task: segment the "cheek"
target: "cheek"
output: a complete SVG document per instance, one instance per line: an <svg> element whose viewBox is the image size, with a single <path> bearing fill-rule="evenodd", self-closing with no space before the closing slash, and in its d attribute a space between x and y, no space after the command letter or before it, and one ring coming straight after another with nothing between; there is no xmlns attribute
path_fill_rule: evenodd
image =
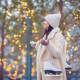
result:
<svg viewBox="0 0 80 80"><path fill-rule="evenodd" d="M47 22L46 26L49 27L49 24Z"/></svg>
<svg viewBox="0 0 80 80"><path fill-rule="evenodd" d="M43 22L44 27L47 28L49 27L49 24L47 22Z"/></svg>

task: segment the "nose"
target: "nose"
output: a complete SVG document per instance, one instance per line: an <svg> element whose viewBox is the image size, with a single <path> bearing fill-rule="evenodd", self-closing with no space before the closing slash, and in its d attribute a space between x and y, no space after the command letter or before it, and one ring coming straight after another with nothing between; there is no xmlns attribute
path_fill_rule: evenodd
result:
<svg viewBox="0 0 80 80"><path fill-rule="evenodd" d="M43 22L43 26L45 23L46 22Z"/></svg>

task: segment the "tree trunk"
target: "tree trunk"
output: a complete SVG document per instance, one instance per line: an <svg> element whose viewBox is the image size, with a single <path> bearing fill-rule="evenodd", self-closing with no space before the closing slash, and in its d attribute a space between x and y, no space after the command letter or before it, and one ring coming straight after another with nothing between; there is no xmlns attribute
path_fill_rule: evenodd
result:
<svg viewBox="0 0 80 80"><path fill-rule="evenodd" d="M1 57L0 68L0 80L3 80L3 76L4 72L3 65L4 53L4 24L2 27L1 33L2 37L1 35L2 40L1 49L1 56L0 59Z"/></svg>
<svg viewBox="0 0 80 80"><path fill-rule="evenodd" d="M63 24L63 0L60 0L60 2L59 2L59 10L61 12L61 20L60 20L60 25L62 25ZM65 27L63 26L62 30L63 29L63 31L62 34L64 35L64 30L65 30ZM62 27L62 26L61 27Z"/></svg>

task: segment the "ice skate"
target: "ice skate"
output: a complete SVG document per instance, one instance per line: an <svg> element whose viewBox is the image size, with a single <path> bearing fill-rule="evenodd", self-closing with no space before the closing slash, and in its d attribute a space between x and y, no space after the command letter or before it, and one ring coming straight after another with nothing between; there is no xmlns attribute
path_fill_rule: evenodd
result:
<svg viewBox="0 0 80 80"><path fill-rule="evenodd" d="M72 68L67 62L65 68L65 69L69 70L72 69Z"/></svg>
<svg viewBox="0 0 80 80"><path fill-rule="evenodd" d="M52 61L50 60L46 61L44 63L44 70L45 74L52 74L56 75L57 74L61 74L63 72L61 70L56 68L52 65Z"/></svg>

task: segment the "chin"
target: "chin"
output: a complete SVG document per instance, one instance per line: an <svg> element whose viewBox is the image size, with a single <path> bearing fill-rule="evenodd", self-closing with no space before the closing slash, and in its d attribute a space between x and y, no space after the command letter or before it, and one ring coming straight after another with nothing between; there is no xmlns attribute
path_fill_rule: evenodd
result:
<svg viewBox="0 0 80 80"><path fill-rule="evenodd" d="M43 27L44 29L46 28L44 27Z"/></svg>
<svg viewBox="0 0 80 80"><path fill-rule="evenodd" d="M44 29L46 29L45 26Z"/></svg>
<svg viewBox="0 0 80 80"><path fill-rule="evenodd" d="M42 28L46 29L48 28L44 27Z"/></svg>

